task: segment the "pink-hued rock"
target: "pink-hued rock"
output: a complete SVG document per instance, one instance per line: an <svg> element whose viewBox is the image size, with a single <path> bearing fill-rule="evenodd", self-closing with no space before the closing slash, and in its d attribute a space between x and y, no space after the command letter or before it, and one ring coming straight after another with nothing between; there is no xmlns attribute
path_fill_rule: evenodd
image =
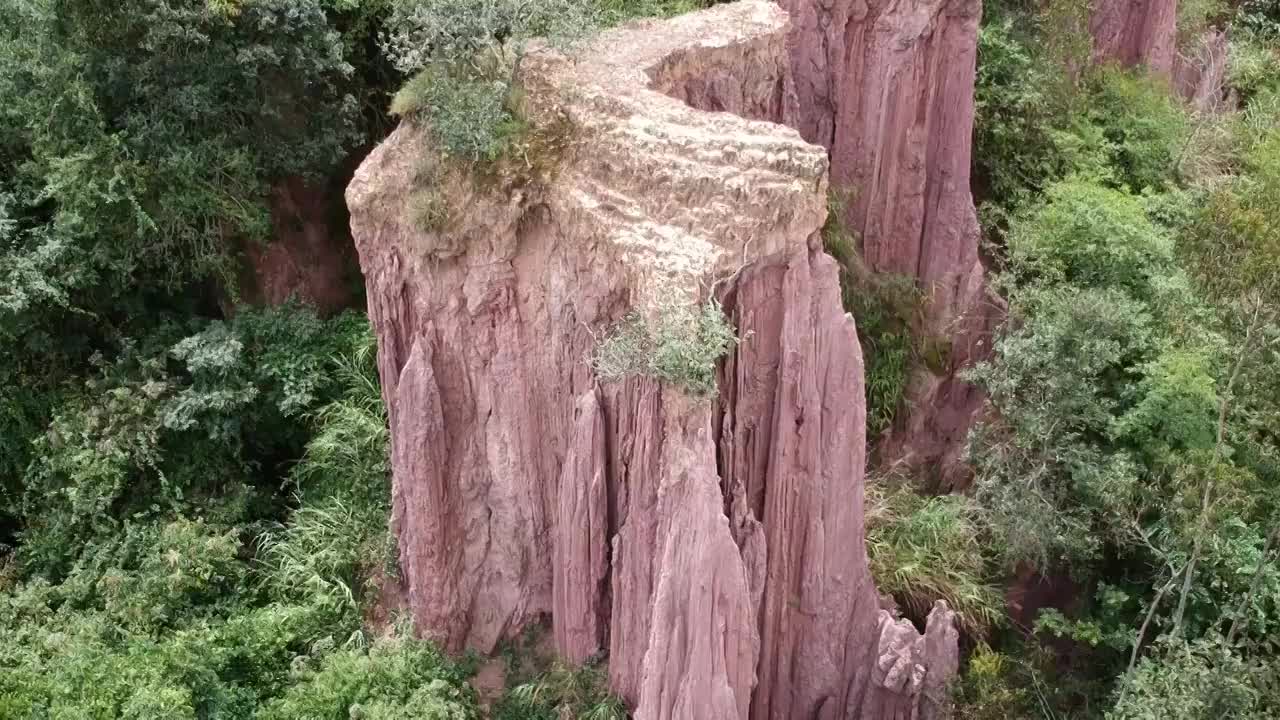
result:
<svg viewBox="0 0 1280 720"><path fill-rule="evenodd" d="M914 276L931 295L934 307L948 319L956 313L974 272L981 273L977 252L978 228L969 185L977 29L981 12L980 0L833 2L828 8L809 0L789 0L797 17L793 47L801 130L806 139L830 148L833 185L854 194L847 219L861 240L864 260L872 270Z"/></svg>
<svg viewBox="0 0 1280 720"><path fill-rule="evenodd" d="M651 511L656 519L649 634L641 667L640 688L635 716L649 720L688 718L747 718L759 655L759 640L755 625L756 609L751 600L744 561L731 535L714 461L715 447L711 430L711 406L674 396L663 406L662 429L664 439L658 475L657 505ZM617 609L624 614L636 612L624 602Z"/></svg>
<svg viewBox="0 0 1280 720"><path fill-rule="evenodd" d="M870 270L913 277L927 299L925 326L916 330L950 347L943 363L916 369L901 419L882 446L882 460L929 468L949 477L945 485L960 484L967 471L959 458L965 438L984 400L980 392L957 378L957 372L989 354L991 332L1004 314L999 300L987 289L978 251L980 231L970 189L971 142L974 116L977 32L981 14L981 0L833 0L779 0L793 16L791 54L798 114L789 118L807 140L824 145L830 152L832 184L853 196L846 209L846 225L860 238L862 259Z"/></svg>
<svg viewBox="0 0 1280 720"><path fill-rule="evenodd" d="M1191 41L1179 51L1174 63L1173 77L1175 86L1180 94L1197 112L1212 112L1222 109L1227 101L1224 92L1230 47L1227 34L1224 30L1210 29Z"/></svg>
<svg viewBox="0 0 1280 720"><path fill-rule="evenodd" d="M607 618L603 601L608 569L608 508L606 486L607 465L605 424L596 390L590 389L579 398L575 409L576 419L559 480L556 518L573 518L574 522L555 523L553 527L553 559L552 606L560 610L553 615L553 627L556 646L567 661L582 664L601 651L604 625Z"/></svg>
<svg viewBox="0 0 1280 720"><path fill-rule="evenodd" d="M793 256L785 265L761 265L745 270L727 300L736 324L752 338L724 368L720 452L724 462L723 481L743 503L751 530L744 545L744 557L765 557L759 612L762 645L759 677L751 718L823 717L824 708L844 707L860 688L865 652L874 637L878 598L865 561L861 474L865 463L865 402L862 395L862 360L853 324L840 309L838 275L834 260L814 251Z"/></svg>
<svg viewBox="0 0 1280 720"><path fill-rule="evenodd" d="M548 49L533 49L518 68L534 125L550 111L568 114L574 141L553 176L527 186L480 190L452 172L441 189L452 212L443 230L417 227L410 207L424 164L439 162L425 128L407 122L370 155L347 190L353 228L379 343L379 368L392 426L393 511L409 605L421 631L453 649L493 650L498 641L549 615L558 652L577 662L608 648L610 683L641 719L717 720L905 717L926 707L926 677L943 684L954 670L940 651L914 653L901 663L919 682L902 686L875 673L887 626L900 641L928 639L882 612L866 561L861 510L865 448L862 361L853 321L841 310L837 265L821 251L819 232L826 215L827 153L776 122L796 107L788 92L787 17L772 3L756 0L610 31L568 60ZM650 320L676 306L704 301L714 293L745 340L719 367L719 399L690 398L680 387L642 376L604 382L589 363L594 346L629 312Z"/></svg>
<svg viewBox="0 0 1280 720"><path fill-rule="evenodd" d="M309 304L325 315L351 306L353 297L351 284L355 261L345 229L336 219L334 211L335 198L330 187L305 183L300 177L290 177L278 182L272 189L270 200L272 234L269 243L250 242L244 249L245 265L241 286L247 301L278 306L291 298Z"/></svg>
<svg viewBox="0 0 1280 720"><path fill-rule="evenodd" d="M1172 75L1177 49L1177 0L1094 0L1091 10L1089 27L1093 42L1093 62L1116 62L1128 67L1146 66L1151 72L1168 77Z"/></svg>

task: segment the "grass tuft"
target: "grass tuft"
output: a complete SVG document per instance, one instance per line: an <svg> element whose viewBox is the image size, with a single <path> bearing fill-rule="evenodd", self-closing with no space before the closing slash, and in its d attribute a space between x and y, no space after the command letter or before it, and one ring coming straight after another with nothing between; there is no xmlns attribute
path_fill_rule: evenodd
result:
<svg viewBox="0 0 1280 720"><path fill-rule="evenodd" d="M956 612L962 629L973 637L982 635L1003 619L1003 602L997 590L985 582L985 563L978 540L978 529L971 501L961 496L924 497L905 485L889 487L877 482L868 482L866 507L867 549L873 575L880 590L892 595L911 617L924 619L936 599L944 599Z"/></svg>

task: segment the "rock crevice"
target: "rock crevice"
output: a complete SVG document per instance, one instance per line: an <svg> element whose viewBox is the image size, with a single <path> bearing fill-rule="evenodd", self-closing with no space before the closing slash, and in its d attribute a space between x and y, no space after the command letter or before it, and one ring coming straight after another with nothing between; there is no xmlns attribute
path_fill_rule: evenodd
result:
<svg viewBox="0 0 1280 720"><path fill-rule="evenodd" d="M420 630L450 648L488 651L529 624L550 618L557 651L573 662L608 652L611 684L641 719L926 718L933 688L954 673L955 641L949 611L938 608L924 636L883 609L868 570L863 535L864 400L861 355L853 321L841 310L837 265L822 252L818 233L826 214L827 155L778 122L797 111L787 52L788 17L772 3L752 0L665 21L642 22L608 32L569 59L548 48L530 50L518 70L534 121L548 107L570 118L575 141L551 180L510 192L444 187L456 214L442 231L415 225L410 202L422 164L436 159L427 129L407 122L368 157L347 192L353 227L379 342L379 368L391 420L394 516L409 603ZM602 383L588 361L597 341L628 313L650 318L676 303L702 302L715 295L745 341L718 366L719 399L689 398L678 388L644 376Z"/></svg>
<svg viewBox="0 0 1280 720"><path fill-rule="evenodd" d="M779 0L793 17L790 46L796 107L788 120L810 141L824 145L830 152L832 185L851 197L845 208L845 225L856 234L868 270L911 277L925 296L925 318L913 332L944 350L932 366L916 368L901 416L882 445L883 460L932 474L941 490L965 484L967 471L960 457L967 434L983 404L981 392L959 379L958 372L988 355L992 333L1004 312L1000 299L988 289L979 253L980 230L969 185L978 30L982 0Z"/></svg>

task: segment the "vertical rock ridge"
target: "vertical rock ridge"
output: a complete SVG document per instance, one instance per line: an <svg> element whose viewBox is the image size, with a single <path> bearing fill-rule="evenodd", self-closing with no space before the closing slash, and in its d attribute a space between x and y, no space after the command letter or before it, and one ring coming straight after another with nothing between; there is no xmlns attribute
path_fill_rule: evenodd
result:
<svg viewBox="0 0 1280 720"><path fill-rule="evenodd" d="M559 480L555 517L573 520L554 523L552 606L561 610L552 617L555 644L566 660L575 664L582 664L602 650L603 625L605 618L603 587L608 573L608 522L606 480L606 432L597 394L594 388L586 391L577 401L573 431Z"/></svg>
<svg viewBox="0 0 1280 720"><path fill-rule="evenodd" d="M744 373L726 395L739 407L771 403L771 423L754 431L765 458L740 468L729 481L764 491L759 521L765 534L766 574L760 612L763 646L760 676L752 713L753 718L813 717L822 702L833 698L842 703L845 683L852 669L846 666L846 639L830 629L858 626L855 609L874 605L875 593L866 564L861 517L861 476L865 448L861 355L852 322L840 310L838 278L834 260L805 248L788 257L782 273L755 272L743 275L734 312L741 328L756 339L754 364L768 367L760 380ZM762 313L742 300L762 296L775 298L779 312ZM871 628L866 621L848 642L863 642ZM735 409L733 416L750 419L754 415Z"/></svg>
<svg viewBox="0 0 1280 720"><path fill-rule="evenodd" d="M960 459L965 438L982 404L982 394L958 378L958 372L989 353L989 336L1003 313L998 298L987 289L978 250L980 231L969 185L980 0L833 0L779 0L795 19L790 45L797 113L787 119L810 141L822 143L830 152L832 185L853 195L845 210L845 223L860 239L862 258L870 270L913 277L926 298L926 317L918 332L947 349L941 362L917 370L909 386L902 417L881 446L885 461L933 471L944 488L964 483L967 471Z"/></svg>
<svg viewBox="0 0 1280 720"><path fill-rule="evenodd" d="M572 118L575 143L551 182L508 192L480 192L462 180L441 187L454 214L443 231L417 227L409 209L422 164L436 159L427 130L407 122L367 158L347 192L379 347L379 367L391 417L395 524L412 608L420 630L454 649L488 651L529 624L550 617L558 653L576 662L608 647L610 683L640 719L877 718L878 707L923 708L925 684L894 686L874 674L886 622L867 565L863 536L864 401L861 356L853 321L841 310L837 265L819 249L826 199L826 153L776 121L795 110L786 49L787 16L772 3L756 0L610 31L569 60L549 49L532 49L517 69L534 111L552 104ZM643 376L601 384L588 361L597 341L628 312L651 318L673 302L700 302L716 294L745 341L719 367L720 399L689 399L679 388ZM925 652L910 656L912 675L945 677Z"/></svg>
<svg viewBox="0 0 1280 720"><path fill-rule="evenodd" d="M1167 77L1171 76L1177 54L1177 0L1094 0L1091 9L1089 28L1093 41L1093 62L1115 62L1128 67L1145 66L1153 73Z"/></svg>
<svg viewBox="0 0 1280 720"><path fill-rule="evenodd" d="M745 567L723 511L723 502L714 465L707 462L714 452L711 434L711 408L706 402L693 406L685 398L673 398L664 408L664 446L659 474L655 558L657 569L640 692L635 715L646 720L670 720L680 718L747 718L760 647Z"/></svg>
<svg viewBox="0 0 1280 720"><path fill-rule="evenodd" d="M1174 62L1173 77L1175 86L1181 96L1198 112L1211 112L1220 110L1226 105L1225 90L1230 47L1226 30L1210 29L1199 35L1180 51Z"/></svg>
<svg viewBox="0 0 1280 720"><path fill-rule="evenodd" d="M407 576L422 580L409 585L409 607L431 636L446 646L457 647L464 633L459 603L437 599L454 600L458 596L447 589L462 581L449 546L456 532L456 516L453 510L459 505L444 474L448 464L444 445L436 440L445 434L443 409L429 350L424 350L421 342L415 341L399 376L396 408L391 413L391 434L396 439L392 453L392 466L398 470L393 477L393 528L399 533L411 532L418 541L401 547L400 563Z"/></svg>

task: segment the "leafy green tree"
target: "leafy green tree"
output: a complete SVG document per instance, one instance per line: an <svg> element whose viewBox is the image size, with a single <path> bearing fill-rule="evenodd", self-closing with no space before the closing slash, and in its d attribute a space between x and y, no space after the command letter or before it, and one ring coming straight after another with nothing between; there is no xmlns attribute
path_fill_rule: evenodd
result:
<svg viewBox="0 0 1280 720"><path fill-rule="evenodd" d="M6 38L0 60L0 86L13 101L2 111L7 133L26 154L17 164L16 198L36 222L20 230L16 260L35 271L31 279L49 278L38 271L54 262L75 272L47 289L36 282L8 288L4 295L56 300L70 290L101 282L118 290L154 277L170 284L213 276L229 277L230 239L264 237L267 228L266 193L271 179L293 174L322 173L332 167L354 141L354 99L345 90L354 68L343 58L343 46L318 0L250 0L211 4L195 0L139 0L106 4L89 0L26 0L5 5Z"/></svg>
<svg viewBox="0 0 1280 720"><path fill-rule="evenodd" d="M401 635L375 641L368 649L344 648L304 665L297 670L298 680L282 696L265 706L258 716L264 720L292 720L296 718L365 718L369 720L474 720L480 717L472 689L467 685L459 668L428 643Z"/></svg>
<svg viewBox="0 0 1280 720"><path fill-rule="evenodd" d="M116 533L125 519L192 511L241 518L264 492L269 498L288 464L306 442L304 418L335 393L327 358L351 341L363 322L351 315L326 323L308 311L288 306L279 309L241 312L230 321L210 323L183 338L179 326L127 345L115 361L99 360L99 370L55 410L50 425L34 444L34 459L23 475L21 560L26 568L54 574L75 558L69 550L90 539Z"/></svg>
<svg viewBox="0 0 1280 720"><path fill-rule="evenodd" d="M1275 706L1268 701L1258 684L1259 667L1226 646L1220 638L1207 638L1191 643L1172 643L1157 656L1144 659L1122 687L1116 706L1106 713L1107 720L1215 720L1221 718L1251 720L1272 717Z"/></svg>
<svg viewBox="0 0 1280 720"><path fill-rule="evenodd" d="M980 504L988 510L1011 563L1029 561L1044 567L1057 562L1088 563L1123 533L1143 504L1144 454L1157 437L1172 451L1199 447L1211 426L1214 401L1211 376L1203 355L1179 353L1174 329L1192 317L1184 299L1189 283L1175 264L1173 240L1147 217L1143 204L1119 191L1076 179L1050 188L1045 203L1011 226L1009 236L1009 266L1001 281L1009 285L1011 323L995 344L995 359L978 367L972 377L987 389L1000 418L977 429L971 452L977 469ZM1186 416L1169 416L1170 409L1184 410Z"/></svg>
<svg viewBox="0 0 1280 720"><path fill-rule="evenodd" d="M0 543L10 535L32 446L81 377L98 372L88 362L97 352L110 364L137 338L162 335L175 318L219 315L218 298L236 295L237 253L246 242L267 242L269 187L284 176L323 178L374 129L367 107L385 70L365 51L387 10L384 3L352 0L131 0L115 3L90 0L12 0L0 8L0 170L0 384L0 435L5 451L0 467Z"/></svg>
<svg viewBox="0 0 1280 720"><path fill-rule="evenodd" d="M1248 385L1253 372L1272 374L1280 306L1280 234L1268 219L1280 210L1280 134L1276 134L1256 147L1248 157L1248 172L1214 193L1202 219L1188 232L1184 246L1199 285L1221 310L1226 330L1235 341L1230 372L1226 378L1219 409L1213 453L1203 483L1192 551L1186 567L1174 621L1175 633L1180 627L1190 596L1215 506L1230 497L1232 442L1230 432L1235 396L1240 386Z"/></svg>
<svg viewBox="0 0 1280 720"><path fill-rule="evenodd" d="M35 573L44 557L19 547L27 576L0 574L0 717L127 717L144 719L282 717L474 718L474 693L463 682L465 668L446 659L427 642L410 639L407 627L370 642L362 619L387 563L387 437L368 325L350 316L324 321L292 308L237 315L231 322L208 325L178 341L156 342L172 370L157 380L145 361L118 363L103 371L102 392L113 399L98 407L88 402L97 423L81 422L52 455L87 457L100 446L143 451L104 454L133 485L91 519L106 516L103 531L88 535L57 573ZM288 486L297 490L299 506L276 524L242 500L241 487L283 480L265 469L252 447L280 442L281 427L312 430L304 451L294 446L286 454L302 458L289 474ZM60 501L33 516L76 519ZM183 462L196 465L189 477L199 488L177 482ZM91 498L98 488L67 483L75 497ZM169 485L145 487L158 468L166 469ZM148 420L135 432L138 418L161 418L159 430ZM168 420L188 428L176 431L163 425ZM258 486L259 498L270 499L267 488Z"/></svg>

